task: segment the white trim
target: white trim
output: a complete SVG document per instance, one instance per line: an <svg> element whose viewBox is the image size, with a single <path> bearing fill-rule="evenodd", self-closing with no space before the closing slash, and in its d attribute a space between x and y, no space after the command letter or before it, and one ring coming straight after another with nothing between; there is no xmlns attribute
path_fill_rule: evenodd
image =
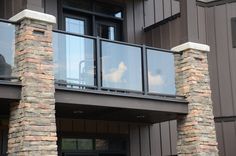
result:
<svg viewBox="0 0 236 156"><path fill-rule="evenodd" d="M14 22L18 22L26 18L30 19L37 20L49 23L55 24L56 22L56 18L54 16L47 14L39 12L26 9L24 10L10 18L9 20Z"/></svg>
<svg viewBox="0 0 236 156"><path fill-rule="evenodd" d="M192 42L189 42L182 44L172 48L171 50L176 52L180 52L185 51L189 49L197 50L202 51L208 52L210 51L210 47L208 45L197 43Z"/></svg>

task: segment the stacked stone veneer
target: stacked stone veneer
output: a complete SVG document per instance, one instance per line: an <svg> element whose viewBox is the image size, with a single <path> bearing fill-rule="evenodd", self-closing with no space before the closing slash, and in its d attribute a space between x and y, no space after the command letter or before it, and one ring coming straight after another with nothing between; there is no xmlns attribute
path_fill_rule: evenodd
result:
<svg viewBox="0 0 236 156"><path fill-rule="evenodd" d="M216 136L214 120L213 113L213 109L211 97L211 92L209 78L207 56L207 51L209 50L206 45L197 44L191 43L187 43L179 47L173 48L173 50L182 52L181 55L176 54L176 78L177 94L186 96L189 103L188 108L188 115L184 117L180 117L178 121L178 140L177 147L178 155L181 156L191 155L192 156L217 156L218 154Z"/></svg>
<svg viewBox="0 0 236 156"><path fill-rule="evenodd" d="M16 29L16 49L15 58L16 66L15 73L20 77L22 84L21 102L11 104L10 113L8 148L8 156L14 155L31 156L31 155L40 156L57 155L57 137L56 132L55 109L55 101L54 94L55 90L54 86L53 65L52 35L52 23L24 17L21 19L17 19L21 23Z"/></svg>

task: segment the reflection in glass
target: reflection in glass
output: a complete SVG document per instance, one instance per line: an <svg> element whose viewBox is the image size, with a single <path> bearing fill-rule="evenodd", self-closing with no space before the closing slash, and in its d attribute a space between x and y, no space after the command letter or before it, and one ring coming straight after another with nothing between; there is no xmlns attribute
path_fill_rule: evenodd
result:
<svg viewBox="0 0 236 156"><path fill-rule="evenodd" d="M93 140L91 139L77 139L78 146L78 150L93 150Z"/></svg>
<svg viewBox="0 0 236 156"><path fill-rule="evenodd" d="M109 146L109 144L108 140L102 139L96 139L96 150L108 150Z"/></svg>
<svg viewBox="0 0 236 156"><path fill-rule="evenodd" d="M149 88L149 92L165 94L175 94L176 90L175 89L175 77L174 72L175 74L174 67L174 57L172 53L162 52L154 50L147 50L148 73L148 80Z"/></svg>
<svg viewBox="0 0 236 156"><path fill-rule="evenodd" d="M62 148L61 146L62 150L76 150L77 149L76 145L77 147L76 143L76 139L72 139L64 138L66 139L62 139L62 146L61 144Z"/></svg>
<svg viewBox="0 0 236 156"><path fill-rule="evenodd" d="M142 85L141 66L141 48L137 47L124 45L110 42L102 41L102 86L106 88L112 88L130 90L142 91Z"/></svg>
<svg viewBox="0 0 236 156"><path fill-rule="evenodd" d="M85 21L76 19L68 18L66 18L66 31L74 33L76 33L84 35L85 33Z"/></svg>
<svg viewBox="0 0 236 156"><path fill-rule="evenodd" d="M97 24L97 32L99 37L108 39L113 40L115 40L115 27L102 24Z"/></svg>
<svg viewBox="0 0 236 156"><path fill-rule="evenodd" d="M54 55L55 73L55 77L58 83L68 83L82 85L86 85L93 86L94 84L94 75L95 71L94 60L94 40L92 39L85 38L76 36L57 33L53 33L53 47L55 52Z"/></svg>
<svg viewBox="0 0 236 156"><path fill-rule="evenodd" d="M12 67L14 64L14 60L15 42L15 26L11 24L7 23L0 22L0 77L4 76L5 77L10 77L12 72Z"/></svg>

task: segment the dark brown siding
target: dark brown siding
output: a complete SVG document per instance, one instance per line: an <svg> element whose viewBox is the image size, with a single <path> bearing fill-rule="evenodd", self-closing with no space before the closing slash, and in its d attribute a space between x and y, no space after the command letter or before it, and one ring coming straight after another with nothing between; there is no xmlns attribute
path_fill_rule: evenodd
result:
<svg viewBox="0 0 236 156"><path fill-rule="evenodd" d="M127 27L124 29L127 29L127 40L128 42L141 43L146 43L149 41L145 41L145 37L144 28L154 24L170 17L180 12L180 9L179 2L175 0L147 0L149 1L143 0L130 0L126 2L127 9L126 18L128 22L127 23Z"/></svg>
<svg viewBox="0 0 236 156"><path fill-rule="evenodd" d="M214 113L216 117L232 116L236 116L236 72L234 68L236 65L236 48L233 48L232 42L231 23L231 18L236 16L236 3L228 3L230 4L225 4L208 8L206 10L206 16L207 40L207 44L209 44L211 48L211 52L209 55L209 65L211 77L211 81L213 93L214 109Z"/></svg>
<svg viewBox="0 0 236 156"><path fill-rule="evenodd" d="M216 125L217 138L219 143L218 148L219 146L219 155L222 156L235 156L236 150L235 151L236 139L236 122L234 121L228 121L226 122L217 122Z"/></svg>
<svg viewBox="0 0 236 156"><path fill-rule="evenodd" d="M225 121L226 117L231 117L236 116L236 72L234 68L236 65L236 48L233 48L232 41L231 22L231 18L236 16L236 2L232 3L228 3L209 7L205 8L206 28L206 40L207 44L211 46L211 51L208 58L209 60L209 66L210 72L213 101L214 105L214 115L220 119L216 122L217 137L219 144L220 155L225 156L234 156L236 152L235 146L236 142L236 123L234 118L230 121Z"/></svg>
<svg viewBox="0 0 236 156"><path fill-rule="evenodd" d="M155 156L174 155L176 154L176 121L165 122L160 124L149 125L134 123L117 122L105 121L87 120L77 119L57 119L57 126L59 133L65 133L72 132L86 134L84 133L97 134L125 134L129 135L130 145L130 156L142 156L151 155Z"/></svg>
<svg viewBox="0 0 236 156"><path fill-rule="evenodd" d="M33 10L41 12L44 12L44 5L45 1L49 1L47 0L27 0L27 9Z"/></svg>
<svg viewBox="0 0 236 156"><path fill-rule="evenodd" d="M18 1L10 0L1 0L0 5L0 18L8 19L14 15L15 14L21 11L26 8L26 0L16 0Z"/></svg>
<svg viewBox="0 0 236 156"><path fill-rule="evenodd" d="M180 29L181 25L180 21L181 17L178 17L174 20L168 21L163 24L160 25L150 31L146 32L145 37L146 35L146 44L152 46L161 48L170 49L173 47L178 45L181 44L181 38Z"/></svg>

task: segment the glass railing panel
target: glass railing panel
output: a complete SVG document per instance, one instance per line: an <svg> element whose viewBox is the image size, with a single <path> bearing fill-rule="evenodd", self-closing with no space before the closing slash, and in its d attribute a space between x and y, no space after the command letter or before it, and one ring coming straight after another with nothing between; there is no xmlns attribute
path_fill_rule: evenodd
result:
<svg viewBox="0 0 236 156"><path fill-rule="evenodd" d="M175 74L174 57L173 53L164 52L156 50L147 49L147 58L148 78L148 83L149 93L167 94L174 95L175 95L176 91L175 86Z"/></svg>
<svg viewBox="0 0 236 156"><path fill-rule="evenodd" d="M111 88L125 90L142 91L142 71L141 52L141 48L139 47L127 45L106 41L102 41L101 43L102 73L102 87L107 88Z"/></svg>
<svg viewBox="0 0 236 156"><path fill-rule="evenodd" d="M95 49L94 45L95 43L94 39L87 38L73 35L55 32L54 31L53 37L54 59L55 71L54 69L55 75L56 83L63 84L73 84L73 86L94 86L95 84Z"/></svg>
<svg viewBox="0 0 236 156"><path fill-rule="evenodd" d="M11 77L12 75L12 69L14 65L15 44L15 26L12 24L8 23L0 22L0 79L7 79Z"/></svg>

